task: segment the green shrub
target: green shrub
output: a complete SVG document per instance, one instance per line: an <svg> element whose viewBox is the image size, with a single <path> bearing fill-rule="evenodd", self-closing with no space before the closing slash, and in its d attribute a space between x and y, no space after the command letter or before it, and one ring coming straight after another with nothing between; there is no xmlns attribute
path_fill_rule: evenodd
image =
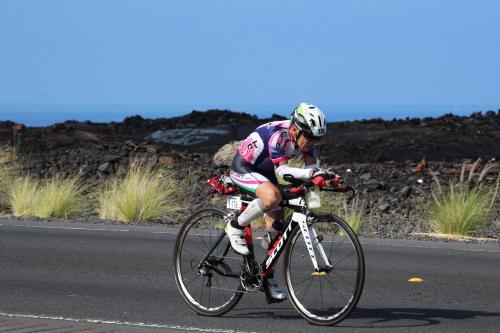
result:
<svg viewBox="0 0 500 333"><path fill-rule="evenodd" d="M365 201L361 202L359 200L359 196L357 196L352 199L350 205L348 202L344 194L343 207L343 217L357 235L360 231L365 217Z"/></svg>
<svg viewBox="0 0 500 333"><path fill-rule="evenodd" d="M481 183L482 180L491 166L487 164L484 168L476 182L473 181L473 173L479 162L479 160L474 163L470 171L468 179L465 181L465 163L463 166L459 182L450 182L449 186L443 189L435 173L431 171L436 184L436 189L432 191L432 200L424 217L425 223L435 232L447 234L464 235L470 235L477 231L480 226L486 225L490 222L488 220L492 212L493 207L498 191L500 176L497 179L496 187L487 187Z"/></svg>
<svg viewBox="0 0 500 333"><path fill-rule="evenodd" d="M88 206L88 199L85 195L87 192L88 186L83 184L79 176L75 176L64 178L56 176L42 183L37 192L37 196L35 199L35 208L34 215L43 218L53 217L60 218L69 218L79 214L86 210Z"/></svg>
<svg viewBox="0 0 500 333"><path fill-rule="evenodd" d="M447 189L438 194L433 193L433 202L429 209L425 219L433 231L446 234L469 235L475 231L479 226L488 222L487 220L490 214L496 191L487 188L477 184L461 183L451 183Z"/></svg>
<svg viewBox="0 0 500 333"><path fill-rule="evenodd" d="M136 221L138 222L164 218L179 210L177 200L180 195L179 187L173 176L166 173L165 169L152 160L148 160L137 158L132 160L127 168L121 168L105 185L103 189L98 196L99 213L101 218L106 219L120 220L127 222Z"/></svg>
<svg viewBox="0 0 500 333"><path fill-rule="evenodd" d="M84 194L87 187L81 184L79 176L64 178L57 176L43 182L28 176L22 176L14 179L8 188L7 193L7 202L15 216L34 216L44 218L50 217L63 218L68 218L83 212L87 206Z"/></svg>
<svg viewBox="0 0 500 333"><path fill-rule="evenodd" d="M12 212L15 216L35 216L36 204L38 196L39 185L39 181L32 178L28 176L22 176L14 179L10 185L7 190L7 203L10 208Z"/></svg>

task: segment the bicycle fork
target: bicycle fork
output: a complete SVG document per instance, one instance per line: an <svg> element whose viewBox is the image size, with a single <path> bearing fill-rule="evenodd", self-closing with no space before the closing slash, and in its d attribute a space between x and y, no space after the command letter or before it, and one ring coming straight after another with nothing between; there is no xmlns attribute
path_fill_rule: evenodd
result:
<svg viewBox="0 0 500 333"><path fill-rule="evenodd" d="M332 270L332 266L325 252L321 243L324 237L318 235L312 224L308 226L308 220L312 218L306 216L306 214L298 212L294 212L292 215L292 220L298 223L314 268L314 275L322 275ZM319 265L316 255L315 250L319 255L324 263L324 265Z"/></svg>

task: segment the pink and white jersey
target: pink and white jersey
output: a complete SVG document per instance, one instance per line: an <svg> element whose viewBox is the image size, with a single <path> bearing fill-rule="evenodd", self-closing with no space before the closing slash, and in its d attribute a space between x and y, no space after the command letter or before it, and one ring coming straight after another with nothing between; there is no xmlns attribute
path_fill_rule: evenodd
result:
<svg viewBox="0 0 500 333"><path fill-rule="evenodd" d="M239 155L248 163L257 167L263 163L266 159L270 159L273 164L265 163L265 165L272 165L288 159L299 154L300 150L295 148L289 129L291 123L290 119L285 121L276 121L267 123L260 126L243 141L239 148ZM306 154L316 157L316 147Z"/></svg>

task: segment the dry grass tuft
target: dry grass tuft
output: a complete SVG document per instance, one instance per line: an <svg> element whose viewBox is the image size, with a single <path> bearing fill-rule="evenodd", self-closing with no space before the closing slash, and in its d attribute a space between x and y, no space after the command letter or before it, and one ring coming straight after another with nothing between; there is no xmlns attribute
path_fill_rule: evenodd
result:
<svg viewBox="0 0 500 333"><path fill-rule="evenodd" d="M425 221L430 228L435 232L445 234L461 235L465 236L473 234L479 227L489 223L488 218L490 217L497 194L500 182L500 173L497 179L496 187L487 187L481 183L491 166L492 165L486 164L475 183L473 179L473 174L479 163L479 158L472 166L466 180L465 175L466 164L463 165L458 184L452 181L447 188L443 188L435 173L430 170L436 185L436 190L432 190L432 201L425 215Z"/></svg>
<svg viewBox="0 0 500 333"><path fill-rule="evenodd" d="M22 176L14 179L8 188L7 193L7 202L15 216L32 216L44 218L53 217L66 219L81 213L87 208L87 200L85 196L88 187L82 183L78 176L64 178L57 176L50 179L44 182L27 176Z"/></svg>
<svg viewBox="0 0 500 333"><path fill-rule="evenodd" d="M137 222L149 221L157 219L163 219L179 210L177 199L181 196L181 191L178 184L173 176L167 173L166 170L153 160L148 160L140 158L134 158L126 168L120 168L116 175L109 179L104 188L98 195L98 209L101 218L117 220L128 222L136 221Z"/></svg>

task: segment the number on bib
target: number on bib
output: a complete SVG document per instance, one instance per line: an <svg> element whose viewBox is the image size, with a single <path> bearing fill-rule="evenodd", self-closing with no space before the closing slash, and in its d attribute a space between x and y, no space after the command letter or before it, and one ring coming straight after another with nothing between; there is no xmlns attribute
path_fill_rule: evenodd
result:
<svg viewBox="0 0 500 333"><path fill-rule="evenodd" d="M229 209L233 209L238 210L242 207L241 198L237 196L230 196L228 197L227 198L227 208Z"/></svg>

